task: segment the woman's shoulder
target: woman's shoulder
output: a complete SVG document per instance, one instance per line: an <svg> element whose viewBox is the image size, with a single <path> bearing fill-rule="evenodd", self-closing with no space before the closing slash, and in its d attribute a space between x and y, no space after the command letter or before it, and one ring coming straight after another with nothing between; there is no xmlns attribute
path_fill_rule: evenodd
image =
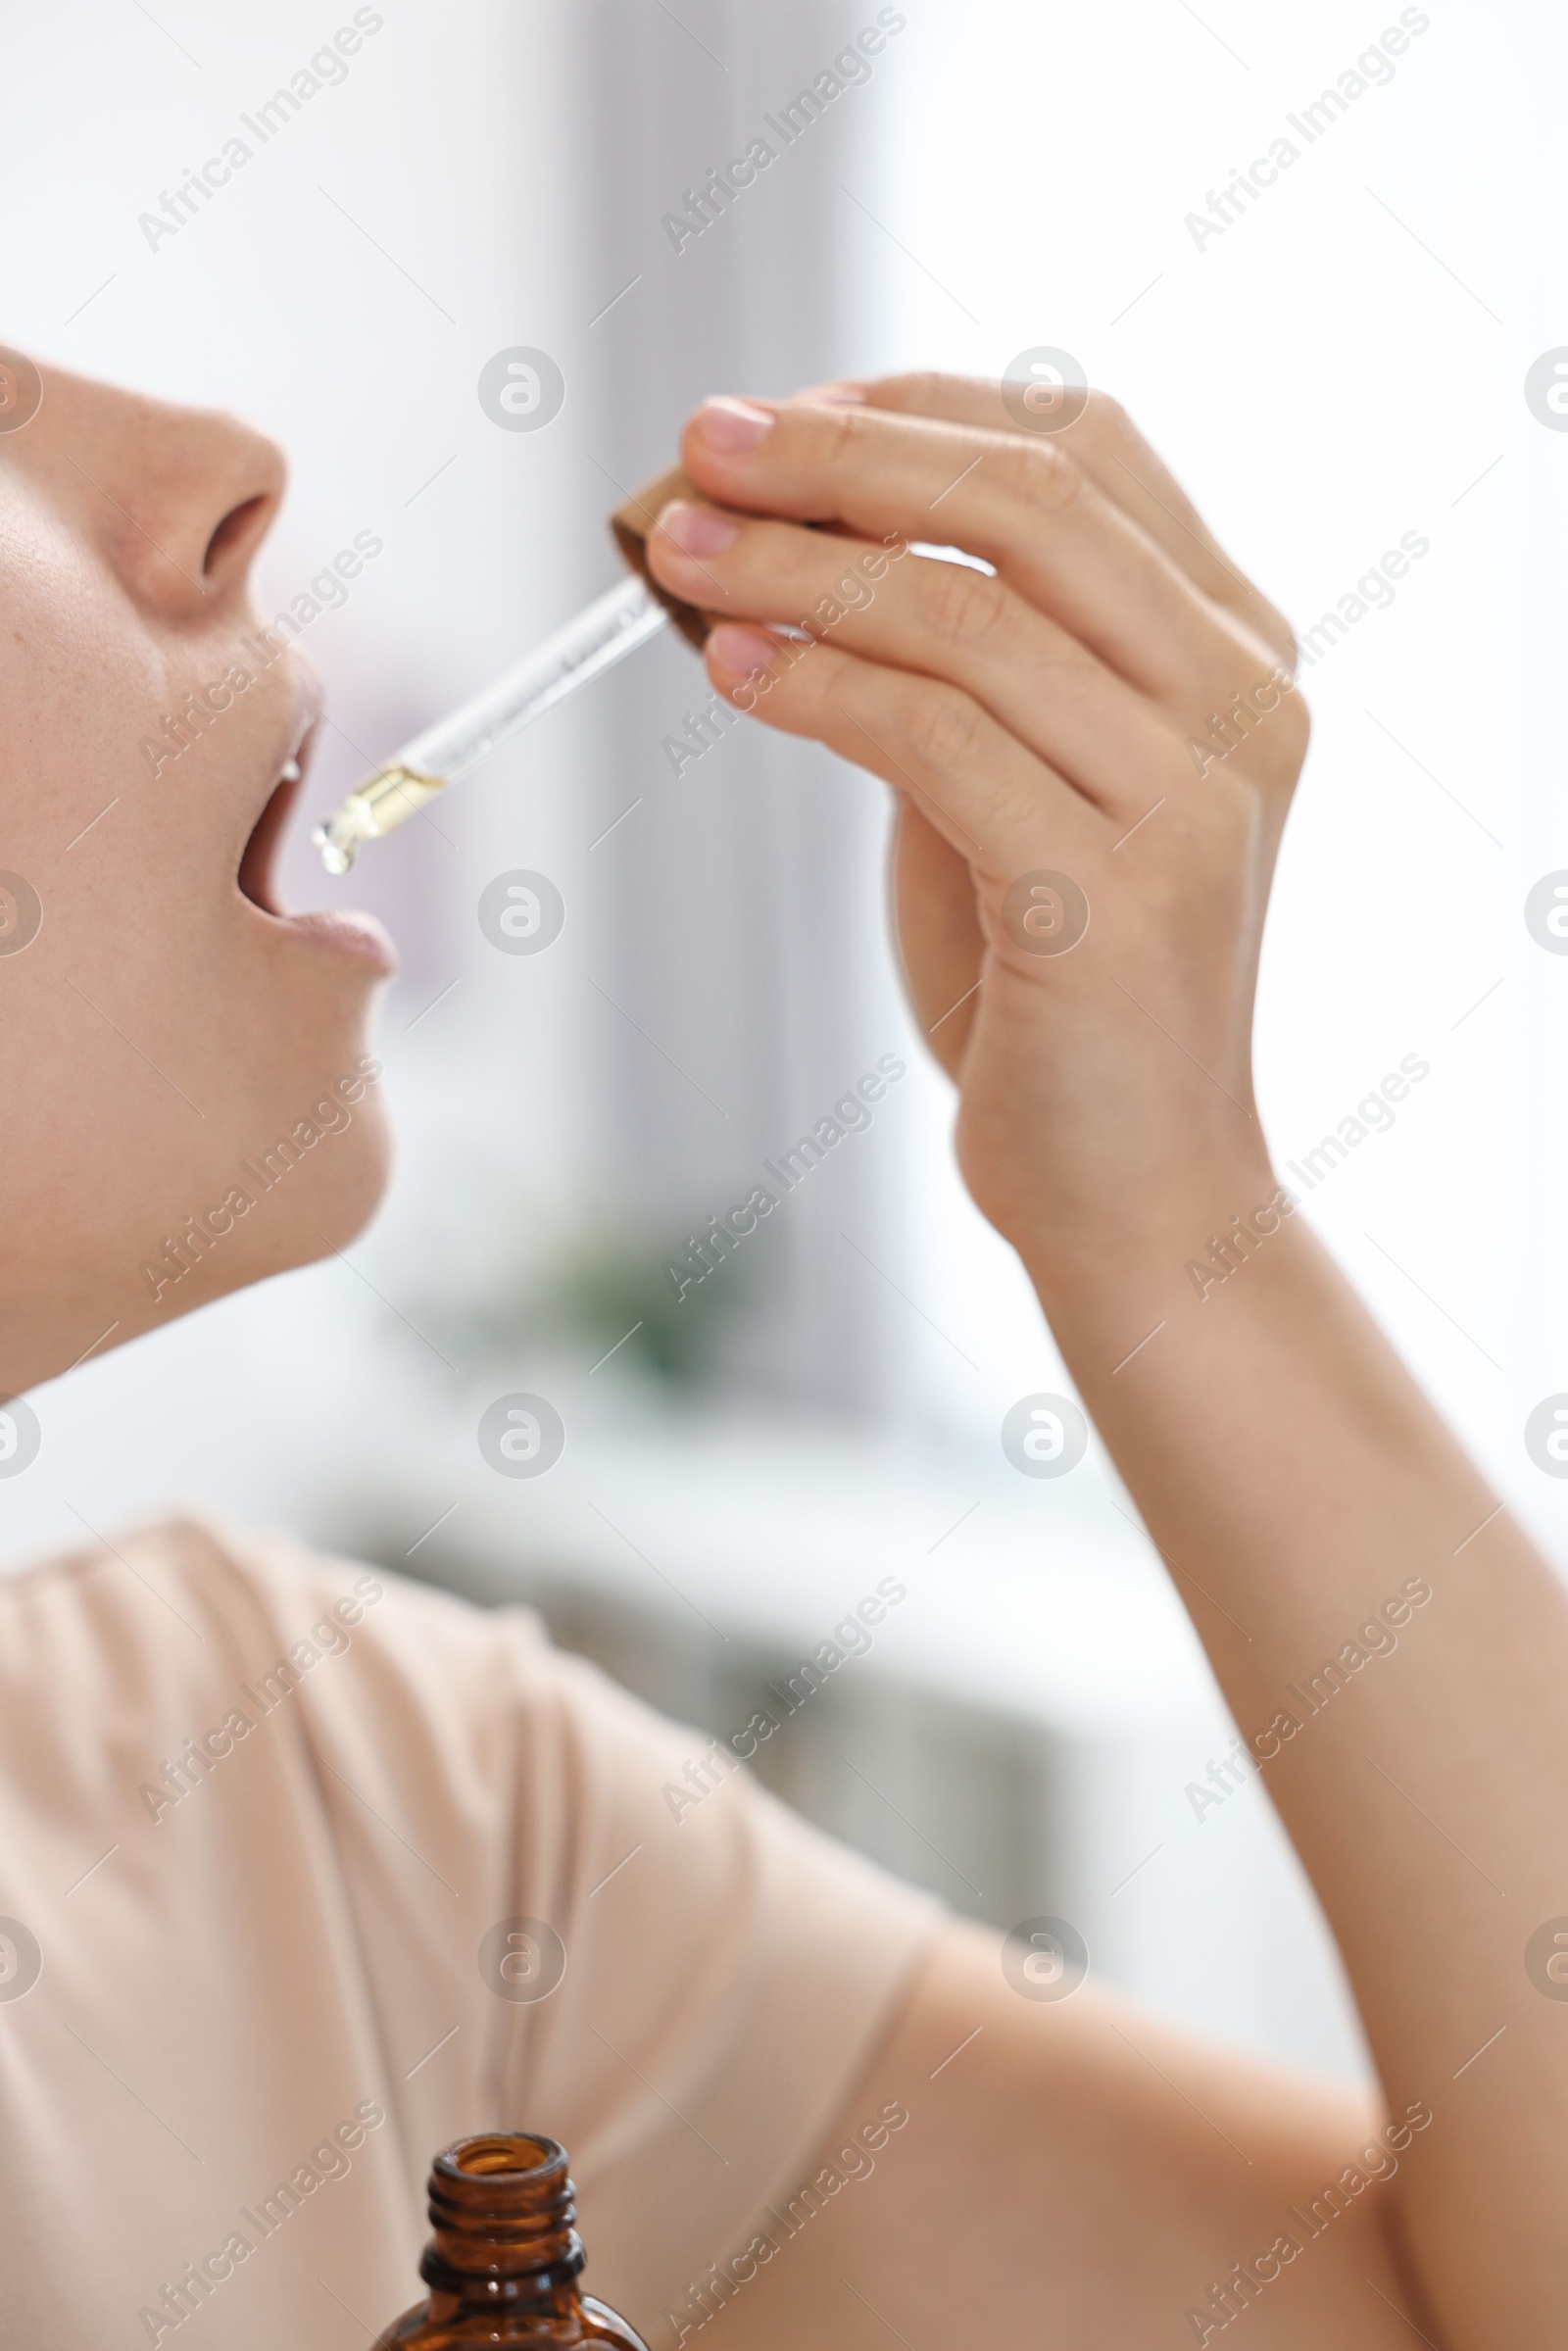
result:
<svg viewBox="0 0 1568 2351"><path fill-rule="evenodd" d="M90 1537L66 1551L25 1562L0 1576L0 1688L7 1703L27 1706L51 1693L55 1721L74 1691L101 1714L121 1700L144 1713L150 1699L192 1703L248 1683L263 1692L293 1690L357 1647L385 1703L398 1684L438 1703L442 1690L466 1690L470 1702L488 1662L504 1661L510 1678L542 1661L548 1646L536 1621L523 1609L485 1610L374 1565L317 1551L288 1532L244 1530L214 1515L178 1514Z"/></svg>

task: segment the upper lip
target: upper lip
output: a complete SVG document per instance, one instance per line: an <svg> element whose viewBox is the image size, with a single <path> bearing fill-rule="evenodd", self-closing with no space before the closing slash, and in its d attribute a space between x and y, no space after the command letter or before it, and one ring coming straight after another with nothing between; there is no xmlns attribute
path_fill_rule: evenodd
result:
<svg viewBox="0 0 1568 2351"><path fill-rule="evenodd" d="M239 857L236 879L241 894L268 915L280 916L285 912L276 900L273 881L277 850L286 825L304 782L322 713L319 693L301 689L284 747L272 764L262 803Z"/></svg>

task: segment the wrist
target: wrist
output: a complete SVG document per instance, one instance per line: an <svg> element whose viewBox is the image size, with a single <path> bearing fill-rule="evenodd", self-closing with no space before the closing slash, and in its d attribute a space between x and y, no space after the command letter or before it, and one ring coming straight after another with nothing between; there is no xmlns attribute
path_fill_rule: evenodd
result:
<svg viewBox="0 0 1568 2351"><path fill-rule="evenodd" d="M1001 1228L1017 1251L1049 1317L1082 1298L1204 1301L1266 1250L1295 1214L1298 1200L1261 1153L1202 1171L1173 1166L1093 1200L1081 1196L1067 1214L1041 1204Z"/></svg>

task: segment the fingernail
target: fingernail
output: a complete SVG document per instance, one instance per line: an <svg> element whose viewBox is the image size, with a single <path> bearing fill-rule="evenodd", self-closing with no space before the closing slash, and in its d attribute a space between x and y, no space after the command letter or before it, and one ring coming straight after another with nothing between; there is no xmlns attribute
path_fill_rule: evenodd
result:
<svg viewBox="0 0 1568 2351"><path fill-rule="evenodd" d="M731 547L740 535L740 524L733 518L717 510L677 500L669 503L661 514L656 527L684 552L694 557L716 556Z"/></svg>
<svg viewBox="0 0 1568 2351"><path fill-rule="evenodd" d="M796 402L831 405L857 406L865 404L866 395L864 386L849 381L832 381L805 388L793 396Z"/></svg>
<svg viewBox="0 0 1568 2351"><path fill-rule="evenodd" d="M772 413L745 401L725 396L714 396L706 401L696 420L703 437L714 449L728 454L753 450L773 429L776 419Z"/></svg>
<svg viewBox="0 0 1568 2351"><path fill-rule="evenodd" d="M714 628L708 639L707 653L718 668L736 678L747 678L759 670L769 668L777 657L778 647L772 638L758 629L725 622Z"/></svg>

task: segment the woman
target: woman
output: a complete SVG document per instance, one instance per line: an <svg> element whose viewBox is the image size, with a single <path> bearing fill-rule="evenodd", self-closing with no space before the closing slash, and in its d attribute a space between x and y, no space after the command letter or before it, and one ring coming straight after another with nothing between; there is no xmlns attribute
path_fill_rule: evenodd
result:
<svg viewBox="0 0 1568 2351"><path fill-rule="evenodd" d="M1336 1932L1383 2085L1364 2101L1193 2044L1084 1984L1058 1941L1000 1947L802 1828L737 1773L675 1823L660 1794L695 1748L514 1617L189 1524L102 1539L0 1591L0 2100L8 2341L355 2342L411 2297L424 2163L439 2140L507 2120L553 2131L573 2149L596 2287L663 2346L710 2325L728 2345L1207 2343L1240 2324L1258 2346L1522 2345L1560 2331L1568 2057L1564 1595L1395 1360L1275 1180L1251 1100L1250 1008L1269 875L1307 736L1286 623L1234 569L1123 414L1100 396L1060 433L1012 416L995 385L920 376L769 402L710 401L682 440L697 497L663 514L650 556L668 591L720 612L709 675L765 723L818 738L894 787L897 928L913 1008L958 1090L958 1156L975 1201L1020 1253L1074 1376L1170 1568ZM179 1310L344 1244L373 1208L386 1147L368 1022L391 951L365 918L283 915L270 870L318 704L295 656L256 638L246 577L282 489L278 455L247 430L48 373L38 413L0 444L6 1042L1 1394L17 1393ZM939 525L993 574L904 558ZM288 1134L299 1146L275 1181L257 1181L258 1154ZM809 648L765 628L806 614Z"/></svg>

